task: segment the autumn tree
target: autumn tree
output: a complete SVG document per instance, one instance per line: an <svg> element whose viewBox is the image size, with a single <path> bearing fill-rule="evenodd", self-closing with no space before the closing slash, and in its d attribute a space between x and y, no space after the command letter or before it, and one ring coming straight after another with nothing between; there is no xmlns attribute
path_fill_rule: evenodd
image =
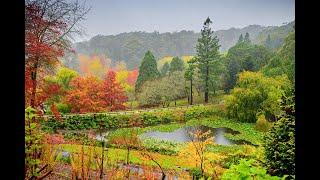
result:
<svg viewBox="0 0 320 180"><path fill-rule="evenodd" d="M116 75L115 77L117 82L121 84L123 88L124 87L129 86L129 83L128 85L127 80L129 75L129 71L125 70L120 70L122 71L118 71L114 74Z"/></svg>
<svg viewBox="0 0 320 180"><path fill-rule="evenodd" d="M124 103L127 101L127 97L125 94L123 87L117 82L116 81L116 75L114 71L110 70L109 70L104 80L102 88L101 96L102 104L103 106L108 108L108 110L112 111L114 110L125 109Z"/></svg>
<svg viewBox="0 0 320 180"><path fill-rule="evenodd" d="M147 51L143 59L139 68L139 73L135 86L135 90L139 92L140 88L145 81L152 80L159 77L160 75L160 74L157 68L157 64L155 58L151 52L149 51Z"/></svg>
<svg viewBox="0 0 320 180"><path fill-rule="evenodd" d="M79 54L78 57L79 62L79 66L80 74L83 75L88 75L89 71L89 69L90 57L88 56Z"/></svg>
<svg viewBox="0 0 320 180"><path fill-rule="evenodd" d="M138 71L136 68L135 70L129 71L128 74L126 81L126 84L129 85L125 87L126 96L128 97L128 101L129 101L131 105L130 106L132 110L133 105L133 101L136 100L135 91L135 86L134 86L138 76Z"/></svg>
<svg viewBox="0 0 320 180"><path fill-rule="evenodd" d="M219 59L219 49L220 45L218 43L219 41L217 37L213 35L213 31L211 30L210 25L212 22L209 17L208 17L204 23L203 29L201 31L201 36L198 40L198 43L196 47L197 52L197 56L196 57L198 66L200 70L201 76L204 82L205 103L208 103L209 93L210 80L210 76L213 75L215 64Z"/></svg>
<svg viewBox="0 0 320 180"><path fill-rule="evenodd" d="M70 89L67 93L65 99L66 103L70 105L72 107L71 111L77 113L94 112L98 112L104 110L104 106L103 106L101 101L102 91L101 92L102 86L102 82L97 77L91 76L87 76L85 77L77 77L70 82Z"/></svg>
<svg viewBox="0 0 320 180"><path fill-rule="evenodd" d="M91 74L100 78L104 78L103 77L107 69L103 65L100 58L98 56L94 56L90 59L90 63L88 65L89 73L91 73Z"/></svg>
<svg viewBox="0 0 320 180"><path fill-rule="evenodd" d="M133 69L135 70L130 71L127 78L127 83L132 86L134 86L136 82L139 72L138 69Z"/></svg>
<svg viewBox="0 0 320 180"><path fill-rule="evenodd" d="M81 5L78 1L56 0L27 0L25 7L25 44L26 70L30 71L31 87L30 102L28 102L32 107L36 107L37 103L36 98L38 82L41 77L38 75L45 71L53 69L59 62L58 57L63 56L65 50L70 50L70 40L73 34L82 32L78 25L77 27L78 22L82 20L84 16L88 11L82 3Z"/></svg>
<svg viewBox="0 0 320 180"><path fill-rule="evenodd" d="M193 163L195 163L197 167L199 167L201 171L201 176L204 176L206 162L208 161L208 156L207 149L208 145L214 144L213 143L213 138L214 137L210 136L211 130L204 132L199 128L201 127L194 127L195 129L190 132L191 131L188 132L189 138L191 142L187 144L186 148L182 149L179 153L180 158L181 157L186 158L186 160L190 160L193 159Z"/></svg>

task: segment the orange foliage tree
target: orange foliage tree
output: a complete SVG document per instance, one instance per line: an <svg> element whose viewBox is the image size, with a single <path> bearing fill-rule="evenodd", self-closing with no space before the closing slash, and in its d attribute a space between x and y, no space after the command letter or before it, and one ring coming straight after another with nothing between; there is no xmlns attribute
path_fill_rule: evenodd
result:
<svg viewBox="0 0 320 180"><path fill-rule="evenodd" d="M99 112L105 110L112 111L126 108L124 104L127 100L127 98L123 89L120 84L116 81L115 76L115 72L110 70L107 74L103 81L94 76L91 75L83 77L78 77L74 79L70 83L70 89L66 93L65 99L66 103L72 107L71 111L75 113L95 112Z"/></svg>
<svg viewBox="0 0 320 180"><path fill-rule="evenodd" d="M127 83L132 86L134 86L137 79L138 75L139 74L138 69L133 69L135 70L130 71L127 77Z"/></svg>
<svg viewBox="0 0 320 180"><path fill-rule="evenodd" d="M102 87L102 83L97 77L91 76L88 76L84 77L77 77L70 82L70 86L71 88L66 94L65 100L67 104L71 105L72 109L70 110L75 113L96 112L102 111L104 109L101 100L102 90L101 92Z"/></svg>
<svg viewBox="0 0 320 180"><path fill-rule="evenodd" d="M109 70L104 80L102 88L102 94L101 98L103 105L109 109L110 111L122 109L125 109L124 103L127 101L127 96L126 96L123 88L116 80L116 74L114 71L110 70Z"/></svg>

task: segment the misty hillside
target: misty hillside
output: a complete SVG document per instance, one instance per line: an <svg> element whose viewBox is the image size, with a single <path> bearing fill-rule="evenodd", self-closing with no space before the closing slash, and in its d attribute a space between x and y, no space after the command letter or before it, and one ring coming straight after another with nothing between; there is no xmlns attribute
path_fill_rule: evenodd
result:
<svg viewBox="0 0 320 180"><path fill-rule="evenodd" d="M137 32L123 33L116 35L107 35L109 36L98 35L87 41L76 43L74 45L77 53L91 56L94 55L103 55L111 59L113 65L120 61L124 61L126 64L128 69L132 69L138 67L143 56L147 50L151 50L155 57L158 59L168 56L174 56L193 55L196 53L195 46L200 33L196 33L192 31L184 31L169 33L161 33L155 32L151 33L143 32ZM281 45L286 36L292 29L294 25L294 21L290 23L282 26L268 26L268 27L257 25L250 25L243 28L231 28L227 30L221 30L215 31L215 33L219 39L220 49L221 52L225 52L236 43L240 35L248 32L253 43L260 44L264 44L269 33L270 35L273 49L275 49Z"/></svg>

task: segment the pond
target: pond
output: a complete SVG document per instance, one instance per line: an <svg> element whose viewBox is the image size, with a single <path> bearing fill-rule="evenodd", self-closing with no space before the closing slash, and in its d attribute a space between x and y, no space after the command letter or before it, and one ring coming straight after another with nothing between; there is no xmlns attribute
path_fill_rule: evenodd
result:
<svg viewBox="0 0 320 180"><path fill-rule="evenodd" d="M209 135L210 137L214 137L214 141L216 144L223 145L244 144L251 144L250 142L244 141L243 140L239 141L231 140L223 136L227 133L233 134L237 134L241 133L232 129L223 127L219 128L213 128L206 126L200 125L202 126L188 126L181 128L178 129L172 132L167 132L151 131L144 133L140 136L142 138L149 137L158 139L163 140L179 142L191 142L192 140L192 136L190 136L190 133L194 133L197 131L205 132L209 130L210 130L211 133Z"/></svg>
<svg viewBox="0 0 320 180"><path fill-rule="evenodd" d="M231 134L235 135L241 133L238 131L236 131L230 128L223 127L215 128L210 127L202 125L199 126L187 126L174 130L176 131L169 132L149 131L144 133L140 135L140 138L153 138L161 140L180 142L191 142L192 138L192 136L190 136L190 133L194 133L197 131L205 132L209 130L210 130L209 138L210 137L214 137L214 140L215 144L222 145L235 145L233 144L241 145L246 144L251 145L255 145L245 140L232 140L225 137L225 134ZM107 136L115 130L110 130L106 131L104 130L101 134L97 131L81 131L80 133L78 130L76 134L85 134L89 135L90 138L101 141L104 140L104 141L108 141Z"/></svg>

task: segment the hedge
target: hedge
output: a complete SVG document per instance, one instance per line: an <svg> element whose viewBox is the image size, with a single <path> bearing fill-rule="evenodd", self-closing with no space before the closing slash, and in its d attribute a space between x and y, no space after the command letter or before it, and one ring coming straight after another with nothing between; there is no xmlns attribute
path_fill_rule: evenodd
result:
<svg viewBox="0 0 320 180"><path fill-rule="evenodd" d="M42 119L42 126L43 130L48 131L55 131L59 129L72 130L77 130L98 129L100 123L106 129L112 129L117 128L130 127L135 124L139 124L143 126L150 126L159 124L163 124L175 122L184 122L196 118L201 118L208 117L213 115L222 114L221 110L215 106L211 105L205 106L196 106L188 108L182 109L167 109L159 111L153 112L145 112L130 114L100 114L92 115L94 114L82 115L66 116L61 119L63 120L57 120L52 116L46 120Z"/></svg>

